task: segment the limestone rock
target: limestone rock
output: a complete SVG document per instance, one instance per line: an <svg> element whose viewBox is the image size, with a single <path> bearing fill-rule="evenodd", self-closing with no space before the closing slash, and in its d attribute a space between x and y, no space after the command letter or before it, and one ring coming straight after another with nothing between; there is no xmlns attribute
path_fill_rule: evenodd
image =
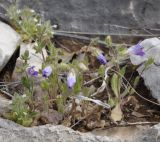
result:
<svg viewBox="0 0 160 142"><path fill-rule="evenodd" d="M141 57L141 56L130 54L130 57L132 64L136 65L140 65L139 66L137 70L138 72L144 80L145 84L151 92L152 96L158 100L160 102L160 68L160 39L158 38L149 38L151 39L147 39L141 42L140 45L142 46L145 53L145 55ZM151 58L155 61L145 69L145 64Z"/></svg>
<svg viewBox="0 0 160 142"><path fill-rule="evenodd" d="M156 125L146 130L144 130L140 132L139 132L135 135L133 136L130 142L160 142L160 124L159 124L157 125Z"/></svg>
<svg viewBox="0 0 160 142"><path fill-rule="evenodd" d="M9 60L12 56L16 50L18 46L20 43L20 37L16 31L8 25L0 21L0 72L3 69L8 62Z"/></svg>
<svg viewBox="0 0 160 142"><path fill-rule="evenodd" d="M79 132L73 130L69 128L65 127L61 125L53 126L55 125L46 125L29 128L26 128L14 123L14 122L0 118L0 141L3 142L45 142L121 142L120 140L114 139L104 136L105 137L97 136L96 136L90 133L85 133L83 134Z"/></svg>
<svg viewBox="0 0 160 142"><path fill-rule="evenodd" d="M52 24L58 24L60 29L60 30L73 31L87 32L106 33L114 33L119 34L132 33L137 34L137 30L132 30L128 29L117 26L113 26L116 25L140 28L160 28L160 8L159 10L160 1L158 0L103 0L99 1L95 0L79 0L81 1L75 0L59 0L61 1L53 0L17 0L20 8L28 6L34 9L40 13L44 19L48 19L51 20ZM9 6L14 0L1 0L0 7L0 12L4 13L2 6ZM139 32L147 33L143 29ZM155 30L150 32L155 33Z"/></svg>
<svg viewBox="0 0 160 142"><path fill-rule="evenodd" d="M139 131L135 134L132 135L131 138L123 140L118 139L111 137L113 138L106 136L100 136L94 135L90 133L81 133L77 131L75 131L70 128L60 125L52 125L50 124L41 126L37 126L29 128L24 127L9 120L4 119L0 118L0 141L3 142L51 142L159 142L160 140L160 124L154 126L145 130Z"/></svg>

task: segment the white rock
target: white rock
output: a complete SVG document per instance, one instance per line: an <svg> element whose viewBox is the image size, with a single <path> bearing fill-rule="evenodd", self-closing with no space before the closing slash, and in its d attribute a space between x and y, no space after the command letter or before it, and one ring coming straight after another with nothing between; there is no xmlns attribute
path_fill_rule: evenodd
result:
<svg viewBox="0 0 160 142"><path fill-rule="evenodd" d="M9 60L17 48L20 43L21 39L19 34L12 28L8 25L0 21L0 71L2 70Z"/></svg>
<svg viewBox="0 0 160 142"><path fill-rule="evenodd" d="M144 80L145 84L151 92L152 96L158 100L159 103L160 101L160 67L160 39L158 38L150 38L141 42L140 44L143 48L143 50L145 53L145 55L143 57L136 55L131 54L130 57L132 64L136 65L140 65L139 66L137 70L138 72ZM150 58L154 59L154 64L152 64L145 69L145 62Z"/></svg>
<svg viewBox="0 0 160 142"><path fill-rule="evenodd" d="M29 66L35 66L35 70L39 71L37 70L42 69L42 65L43 61L42 55L40 53L36 53L35 48L34 50L34 46L36 46L36 43L32 43L28 44L23 43L21 44L20 55L24 54L25 50L28 50L29 52L29 58L30 58L28 62L29 64ZM47 56L47 53L45 49L43 49L44 58L48 57Z"/></svg>

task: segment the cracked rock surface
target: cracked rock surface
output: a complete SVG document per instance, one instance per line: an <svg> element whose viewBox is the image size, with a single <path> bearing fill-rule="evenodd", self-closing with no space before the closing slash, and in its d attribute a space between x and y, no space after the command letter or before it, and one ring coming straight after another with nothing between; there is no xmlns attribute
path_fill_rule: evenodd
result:
<svg viewBox="0 0 160 142"><path fill-rule="evenodd" d="M132 137L131 142L160 142L160 124L156 125L147 130L143 131L142 131L138 133Z"/></svg>
<svg viewBox="0 0 160 142"><path fill-rule="evenodd" d="M121 142L120 140L112 139L108 137L95 136L95 135L88 133L83 134L79 132L73 130L69 128L59 125L56 126L52 125L47 125L34 127L30 128L26 128L14 123L14 122L0 118L0 141L3 142L45 142Z"/></svg>
<svg viewBox="0 0 160 142"><path fill-rule="evenodd" d="M57 126L49 124L47 125L39 126L28 128L22 126L11 121L0 118L0 141L3 142L51 142L160 142L160 124L154 126L144 131L144 130L132 136L131 137L130 139L126 140L115 139L105 136L97 136L90 133L82 133L78 132L66 127L61 125L57 125Z"/></svg>
<svg viewBox="0 0 160 142"><path fill-rule="evenodd" d="M131 33L130 29L122 28L113 26L114 25L118 25L130 27L147 28L160 28L160 8L159 10L160 0L103 0L99 1L95 0L59 0L61 1L55 0L18 0L20 8L25 7L23 6L28 6L34 9L40 13L43 18L51 20L52 24L58 24L61 30L73 31L88 32L105 33L103 32L110 33ZM0 12L5 13L3 6L7 6L11 4L14 0L0 0ZM134 32L136 35L136 31L131 31ZM112 26L109 26L110 23Z"/></svg>

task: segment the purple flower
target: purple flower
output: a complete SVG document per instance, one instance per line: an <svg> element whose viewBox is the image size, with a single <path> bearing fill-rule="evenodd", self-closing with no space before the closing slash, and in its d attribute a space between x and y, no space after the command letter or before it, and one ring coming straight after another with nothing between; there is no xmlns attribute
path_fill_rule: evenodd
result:
<svg viewBox="0 0 160 142"><path fill-rule="evenodd" d="M134 47L130 47L127 51L130 53L134 54L135 55L144 56L145 54L142 48L144 48L139 44L135 45Z"/></svg>
<svg viewBox="0 0 160 142"><path fill-rule="evenodd" d="M51 66L49 66L45 67L42 71L42 73L43 77L47 77L46 78L50 76L52 72L52 70Z"/></svg>
<svg viewBox="0 0 160 142"><path fill-rule="evenodd" d="M38 75L38 71L36 71L34 70L35 66L32 66L28 68L27 71L29 75L33 76L37 76Z"/></svg>
<svg viewBox="0 0 160 142"><path fill-rule="evenodd" d="M74 70L73 70L69 72L67 76L67 85L69 89L72 89L76 82L76 76Z"/></svg>
<svg viewBox="0 0 160 142"><path fill-rule="evenodd" d="M100 63L104 65L107 64L107 61L105 57L101 52L97 57L97 58L100 62Z"/></svg>

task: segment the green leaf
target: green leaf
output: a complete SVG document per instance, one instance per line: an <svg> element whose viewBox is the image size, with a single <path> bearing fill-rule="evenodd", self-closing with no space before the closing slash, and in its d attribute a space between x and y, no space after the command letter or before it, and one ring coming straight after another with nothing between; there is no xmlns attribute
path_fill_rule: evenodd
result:
<svg viewBox="0 0 160 142"><path fill-rule="evenodd" d="M137 76L134 81L133 87L134 86L135 88L138 84L140 79L140 76Z"/></svg>
<svg viewBox="0 0 160 142"><path fill-rule="evenodd" d="M153 58L149 58L145 63L144 66L144 70L148 69L150 65L154 63L154 59Z"/></svg>
<svg viewBox="0 0 160 142"><path fill-rule="evenodd" d="M29 60L29 51L27 50L26 49L23 55L21 55L21 59L25 61Z"/></svg>
<svg viewBox="0 0 160 142"><path fill-rule="evenodd" d="M26 77L22 77L21 79L23 86L27 88L29 91L33 85L33 83L32 79L30 79Z"/></svg>
<svg viewBox="0 0 160 142"><path fill-rule="evenodd" d="M33 120L32 118L25 118L27 119L23 119L21 123L22 123L23 126L28 127L32 124Z"/></svg>
<svg viewBox="0 0 160 142"><path fill-rule="evenodd" d="M123 76L125 75L126 70L126 66L124 66L124 67L120 69L119 74L120 72L118 83L117 82L118 86L118 90L119 94L120 94L122 83Z"/></svg>
<svg viewBox="0 0 160 142"><path fill-rule="evenodd" d="M126 88L123 92L122 94L121 92L121 96L125 96L131 93L129 93L129 92L131 88L130 86Z"/></svg>
<svg viewBox="0 0 160 142"><path fill-rule="evenodd" d="M112 46L112 40L111 36L107 36L105 39L106 45L110 47Z"/></svg>
<svg viewBox="0 0 160 142"><path fill-rule="evenodd" d="M65 101L63 96L58 96L56 99L56 103L58 108L58 112L63 113L65 109L64 105Z"/></svg>
<svg viewBox="0 0 160 142"><path fill-rule="evenodd" d="M98 70L99 75L103 77L105 73L105 66L101 65Z"/></svg>
<svg viewBox="0 0 160 142"><path fill-rule="evenodd" d="M83 80L83 76L79 74L79 76L77 76L76 81L76 83L74 87L74 93L76 94L80 92L82 88Z"/></svg>
<svg viewBox="0 0 160 142"><path fill-rule="evenodd" d="M49 82L45 81L41 81L41 84L40 85L43 90L48 90L50 85L49 86Z"/></svg>
<svg viewBox="0 0 160 142"><path fill-rule="evenodd" d="M44 111L48 112L49 110L49 96L48 95L44 95L43 99L44 103L43 102L44 107Z"/></svg>
<svg viewBox="0 0 160 142"><path fill-rule="evenodd" d="M137 76L134 81L133 86L135 88L136 88L139 82L140 78L140 76ZM135 92L133 88L132 88L130 92L130 94L133 94Z"/></svg>
<svg viewBox="0 0 160 142"><path fill-rule="evenodd" d="M27 105L24 103L28 100L26 99L28 98L20 96L19 94L15 94L13 98L12 106L12 110L15 112L17 112L17 115L20 113L26 112L28 109L27 110Z"/></svg>
<svg viewBox="0 0 160 142"><path fill-rule="evenodd" d="M124 76L126 71L126 66L122 67L124 68L121 68L119 74L120 72L121 76Z"/></svg>
<svg viewBox="0 0 160 142"><path fill-rule="evenodd" d="M67 93L68 87L66 83L64 83L60 82L60 86L62 95L65 95Z"/></svg>
<svg viewBox="0 0 160 142"><path fill-rule="evenodd" d="M95 92L96 88L95 89L94 85L92 85L88 87L84 87L83 86L82 91L85 97L86 96L87 97Z"/></svg>
<svg viewBox="0 0 160 142"><path fill-rule="evenodd" d="M108 103L111 107L111 108L115 106L117 104L117 100L112 98L111 97L108 101Z"/></svg>
<svg viewBox="0 0 160 142"><path fill-rule="evenodd" d="M117 49L119 58L121 58L122 57L123 59L126 54L127 48L125 45L121 45L116 48Z"/></svg>
<svg viewBox="0 0 160 142"><path fill-rule="evenodd" d="M111 82L111 86L113 91L117 98L119 97L119 92L118 87L119 89L119 83L118 85L119 81L119 78L117 74L115 72L114 75L112 77Z"/></svg>
<svg viewBox="0 0 160 142"><path fill-rule="evenodd" d="M25 50L24 56L27 58L29 57L29 50Z"/></svg>

